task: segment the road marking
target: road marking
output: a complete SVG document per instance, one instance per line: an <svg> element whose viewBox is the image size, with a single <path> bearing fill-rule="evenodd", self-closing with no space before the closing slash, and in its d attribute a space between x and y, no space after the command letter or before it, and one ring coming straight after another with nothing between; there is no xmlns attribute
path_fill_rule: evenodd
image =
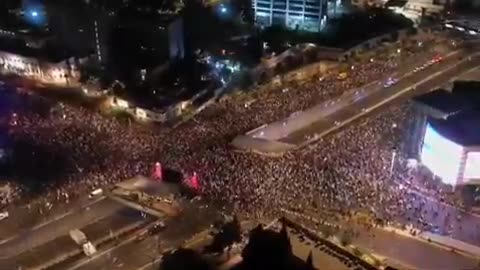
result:
<svg viewBox="0 0 480 270"><path fill-rule="evenodd" d="M277 138L268 138L271 140L280 140L288 136L288 130L290 130L290 134L305 128L307 128L319 120L308 121L311 123L302 124L303 127L295 128L296 119L304 118L305 119L312 118L308 116L314 114L318 116L320 113L325 119L334 114L339 110L356 103L351 101L355 92L362 90L363 93L368 94L364 97L368 97L371 94L380 91L385 88L381 87L380 89L376 88L372 88L379 85L379 84L383 86L383 82L387 76L386 74L379 79L361 86L349 89L339 96L331 100L327 100L305 110L296 112L285 118L262 126L248 132L244 135L251 135L258 132L262 129L267 133L272 129L274 134L269 136ZM402 66L397 70L389 74L388 77L397 77L400 81L412 75L413 73L410 67L407 71L403 71L403 69L407 69L407 66ZM462 50L457 50L449 53L444 56L444 62L449 60L448 58L465 52ZM432 57L427 56L419 62L415 61L409 66L419 66ZM278 131L279 126L283 131L279 134L275 135ZM327 105L332 103L332 101L336 103L333 105ZM284 126L283 123L287 123L287 126ZM284 130L287 130L287 134L285 134ZM294 125L293 128L289 125ZM297 114L293 117L291 116Z"/></svg>
<svg viewBox="0 0 480 270"><path fill-rule="evenodd" d="M328 134L362 117L369 112L378 108L388 103L402 95L410 91L415 90L415 87L421 84L431 81L435 77L442 75L442 74L455 68L459 65L471 61L467 59L460 61L453 65L441 71L439 71L431 75L426 78L415 83L410 86L403 89L375 104L369 107L366 111L362 111L358 113L354 116L343 121L338 126L334 126L321 133L319 136L314 136L310 139L299 145L298 149L313 143ZM469 69L462 73L462 74L471 70L478 68L478 65ZM476 53L468 57L477 57L480 53ZM345 107L346 108L352 105L350 105Z"/></svg>
<svg viewBox="0 0 480 270"><path fill-rule="evenodd" d="M28 229L23 230L20 232L7 238L0 240L0 246L17 238L23 235L26 231L31 232L32 232L64 218L72 214L73 214L78 211L76 209L74 210L70 210L53 218L42 223L36 225ZM97 203L106 198L107 197L103 196L91 201L90 200L87 204L80 206L80 210L87 208Z"/></svg>
<svg viewBox="0 0 480 270"><path fill-rule="evenodd" d="M134 234L118 244L111 247L105 250L103 250L94 254L93 256L89 257L85 260L83 260L78 263L70 268L69 269L69 270L73 270L83 266L84 265L90 263L90 262L102 257L104 255L110 252L134 241L139 236L136 234ZM146 231L146 230L156 224L153 221L151 224L145 227L142 231Z"/></svg>

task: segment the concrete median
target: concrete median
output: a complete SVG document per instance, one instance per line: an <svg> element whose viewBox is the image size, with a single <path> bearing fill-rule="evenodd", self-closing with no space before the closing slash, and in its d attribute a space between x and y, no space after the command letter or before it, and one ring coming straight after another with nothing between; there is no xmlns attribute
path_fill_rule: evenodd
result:
<svg viewBox="0 0 480 270"><path fill-rule="evenodd" d="M480 53L472 53L461 59L454 58L449 60L454 62L441 67L439 71L437 66L434 74L427 73L425 77L421 77L422 74L411 74L403 78L395 85L390 88L385 88L381 86L355 102L347 104L344 108L339 109L339 115L342 115L341 111L348 113L347 117L331 123L319 116L324 107L315 107L300 113L293 119L283 120L275 122L266 126L261 130L257 130L257 133L272 133L279 132L284 139L280 139L281 142L293 144L300 148L312 143L320 139L324 136L344 126L392 101L418 89L439 87L444 84L446 79L450 80L463 73L478 67ZM366 105L367 107L358 112L347 109L353 104L359 106L378 99L375 103ZM317 122L322 124L321 129L311 136L309 135L312 131L308 129ZM303 139L297 138L299 133Z"/></svg>
<svg viewBox="0 0 480 270"><path fill-rule="evenodd" d="M56 270L65 269L64 265L78 260L79 260L85 256L81 247L76 250L72 251L50 260L45 262L41 265L31 269L40 270ZM139 221L116 231L111 234L108 234L101 238L97 239L92 242L97 249L101 248L117 239L129 234L142 227L144 227L149 224L144 221Z"/></svg>

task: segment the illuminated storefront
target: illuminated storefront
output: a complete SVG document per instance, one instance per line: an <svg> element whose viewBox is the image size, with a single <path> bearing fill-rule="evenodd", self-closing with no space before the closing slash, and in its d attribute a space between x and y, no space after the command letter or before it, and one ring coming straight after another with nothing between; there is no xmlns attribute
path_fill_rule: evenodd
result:
<svg viewBox="0 0 480 270"><path fill-rule="evenodd" d="M26 77L33 79L56 84L67 84L73 80L74 81L78 79L80 73L76 70L76 66L67 60L55 63L42 62L35 58L26 57L6 52L0 52L0 73L9 74L13 74Z"/></svg>

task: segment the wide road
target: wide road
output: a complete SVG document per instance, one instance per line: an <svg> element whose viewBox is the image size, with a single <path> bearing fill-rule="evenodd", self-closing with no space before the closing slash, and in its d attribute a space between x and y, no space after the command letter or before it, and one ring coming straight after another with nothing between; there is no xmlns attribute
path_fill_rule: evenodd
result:
<svg viewBox="0 0 480 270"><path fill-rule="evenodd" d="M60 261L72 253L81 254L81 249L71 238L68 233L59 236L52 240L31 248L15 256L5 259L0 259L0 265L8 269L14 269L21 267L28 269L38 267L41 265L49 265L54 261ZM143 218L139 211L131 209L124 209L117 212L110 216L105 217L95 222L82 227L78 227L86 236L88 240L98 247L98 244L110 239L114 239L119 234L127 228L131 230L135 228L141 227L152 222L156 218L149 216Z"/></svg>
<svg viewBox="0 0 480 270"><path fill-rule="evenodd" d="M57 269L68 270L114 269L123 270L128 270L137 269L146 270L153 269L149 265L154 261L159 258L163 250L180 247L184 245L185 241L191 238L196 234L207 229L215 220L219 220L219 210L212 207L208 207L202 203L198 205L193 204L191 205L185 205L181 216L169 220L165 220L166 229L156 235L147 237L143 240L139 240L132 239L110 249L104 251L100 251L98 255L88 260L77 262L71 264L65 265Z"/></svg>
<svg viewBox="0 0 480 270"><path fill-rule="evenodd" d="M123 270L131 270L140 268L154 261L161 256L161 250L159 247L159 243L158 236L152 236L154 237L149 237L142 241L134 240L120 245L114 249L108 251L100 256L94 258L77 267L74 267L70 269L87 270L93 269L102 270L108 270L112 269Z"/></svg>
<svg viewBox="0 0 480 270"><path fill-rule="evenodd" d="M385 74L375 81L357 88L351 89L337 99L328 101L301 112L295 113L291 117L272 123L265 127L257 130L249 135L270 140L280 140L296 130L301 133L303 129L308 128L317 121L322 119L349 105L359 99L364 98L370 94L384 89L383 84L389 77L411 82L425 78L436 72L448 67L458 62L466 57L469 53L463 50L451 52L443 55L443 61L433 64L422 70L413 73L414 69L427 63L438 54L433 52L423 54L415 58L400 63L395 72L389 74ZM390 87L391 88L398 89L397 85Z"/></svg>
<svg viewBox="0 0 480 270"><path fill-rule="evenodd" d="M402 79L396 84L390 87L385 88L381 87L379 90L369 94L356 96L350 101L348 105L341 108L311 125L295 132L280 140L280 141L297 145L302 145L315 135L321 136L334 130L337 126L341 126L349 122L398 98L426 92L446 84L454 77L480 66L480 56L475 56L470 60L464 61L458 64L461 60L456 57L447 59L436 65L433 65L424 72L416 72Z"/></svg>
<svg viewBox="0 0 480 270"><path fill-rule="evenodd" d="M123 209L127 208L126 207L110 199L103 199L99 201L79 210L79 211L63 216L59 219L55 219L50 222L31 228L27 228L4 239L0 245L0 258L8 258L45 243L57 238L58 236L68 234L71 229L83 227ZM0 222L0 231L2 231L3 226L8 227L12 226L11 222L12 220L7 219L7 220Z"/></svg>
<svg viewBox="0 0 480 270"><path fill-rule="evenodd" d="M353 244L379 255L391 258L397 263L415 269L430 269L434 270L443 269L455 270L468 269L477 269L478 262L475 258L466 257L456 253L451 252L450 250L441 248L425 242L417 240L413 238L403 236L380 229L373 228L370 232L361 229L359 237L353 240Z"/></svg>
<svg viewBox="0 0 480 270"><path fill-rule="evenodd" d="M394 233L381 228L367 228L354 221L348 220L342 220L338 225L349 230L354 230L358 235L352 238L352 244L360 248L360 250L387 258L387 262L395 266L401 266L400 269L457 269L477 269L478 259L453 252L449 249L438 246L419 239ZM318 216L314 211L307 214L294 215L295 219L305 224L312 224L309 218L317 218Z"/></svg>
<svg viewBox="0 0 480 270"><path fill-rule="evenodd" d="M16 235L28 230L32 230L32 228L38 228L55 220L94 204L103 197L96 198L92 200L85 196L73 201L75 202L54 204L50 207L46 207L45 205L26 205L14 207L13 206L6 209L10 214L8 218L0 221L0 246Z"/></svg>

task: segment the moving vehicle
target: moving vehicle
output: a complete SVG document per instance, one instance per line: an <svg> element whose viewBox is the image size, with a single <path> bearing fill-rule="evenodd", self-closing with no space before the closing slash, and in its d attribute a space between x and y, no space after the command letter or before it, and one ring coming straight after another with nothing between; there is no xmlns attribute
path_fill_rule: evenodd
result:
<svg viewBox="0 0 480 270"><path fill-rule="evenodd" d="M89 257L95 254L97 251L94 245L89 241L88 241L86 236L81 230L77 229L74 229L69 232L70 236L74 242L81 246L83 251L85 255Z"/></svg>
<svg viewBox="0 0 480 270"><path fill-rule="evenodd" d="M398 79L390 77L390 79L389 77L385 83L384 82L384 87L386 88L391 86L397 83L398 81Z"/></svg>

